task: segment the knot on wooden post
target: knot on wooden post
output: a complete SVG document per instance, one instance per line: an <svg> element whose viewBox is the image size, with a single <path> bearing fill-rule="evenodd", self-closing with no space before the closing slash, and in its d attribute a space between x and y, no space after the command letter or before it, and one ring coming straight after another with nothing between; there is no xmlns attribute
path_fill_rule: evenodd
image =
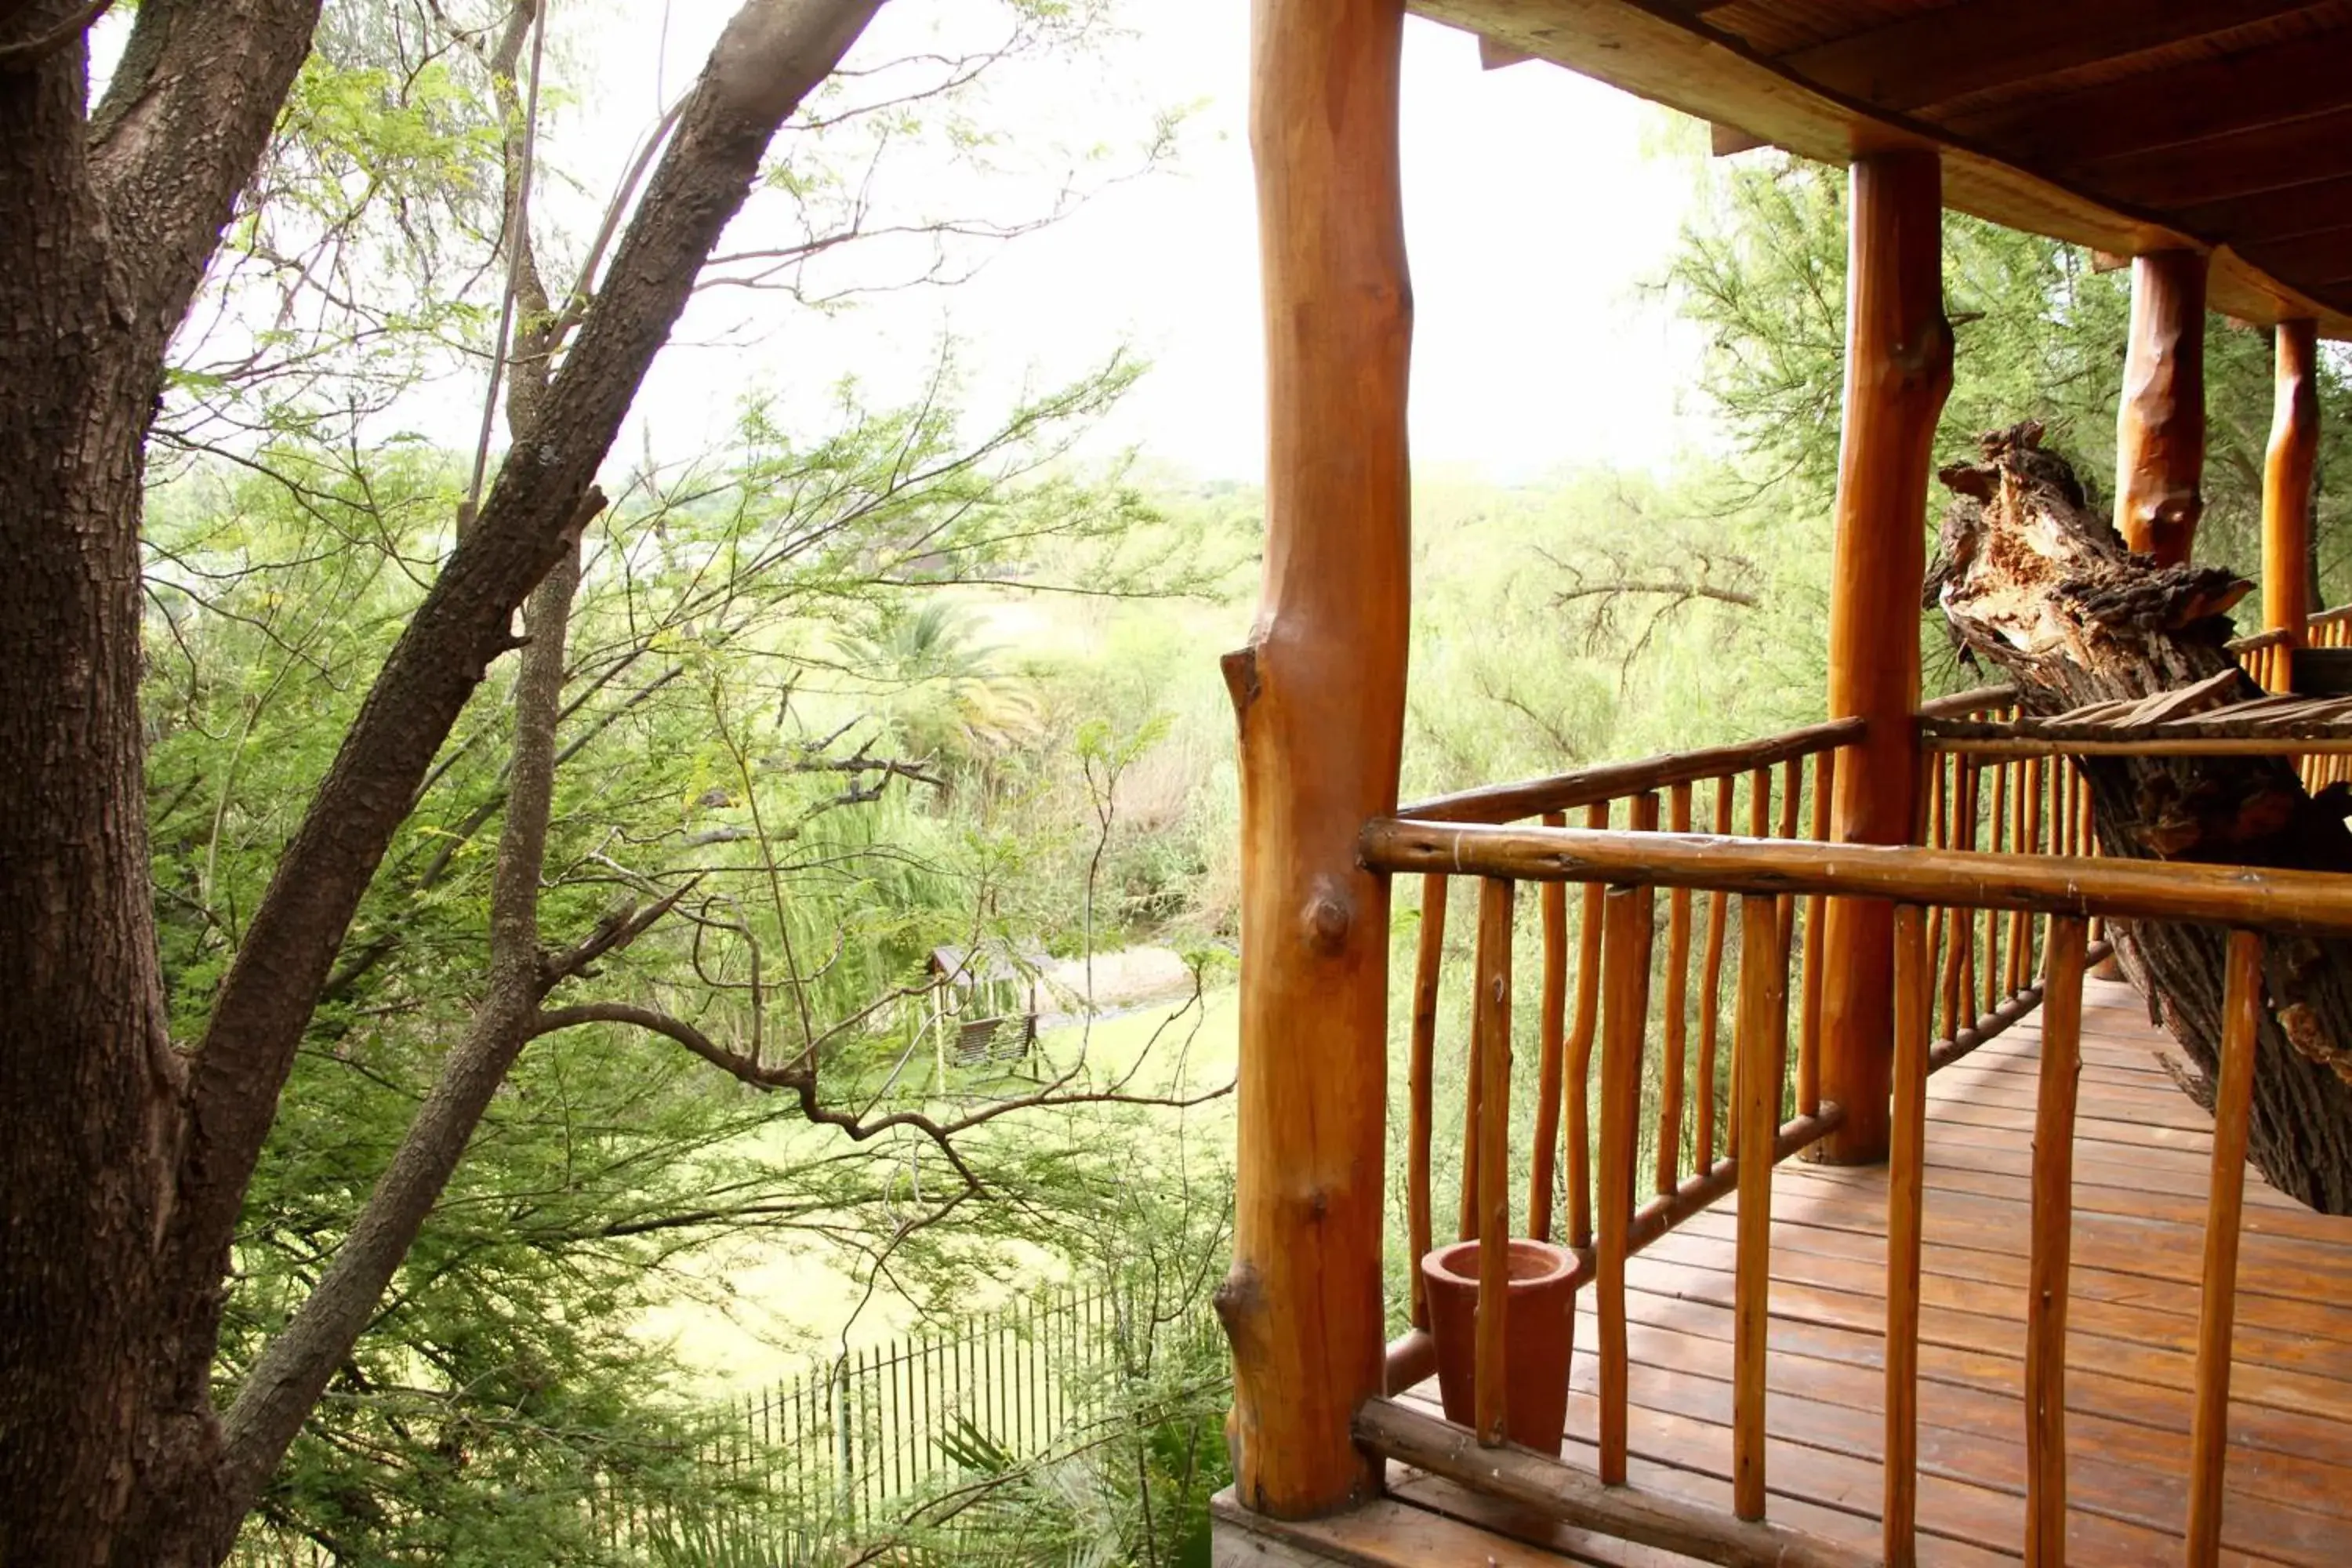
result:
<svg viewBox="0 0 2352 1568"><path fill-rule="evenodd" d="M1302 934L1309 949L1326 957L1339 952L1344 946L1353 923L1353 901L1347 889L1333 878L1328 876L1318 879L1301 913Z"/></svg>
<svg viewBox="0 0 2352 1568"><path fill-rule="evenodd" d="M1220 658L1220 666L1237 719L1246 721L1248 711L1261 693L1262 687L1257 666L1257 645L1252 644L1227 653Z"/></svg>

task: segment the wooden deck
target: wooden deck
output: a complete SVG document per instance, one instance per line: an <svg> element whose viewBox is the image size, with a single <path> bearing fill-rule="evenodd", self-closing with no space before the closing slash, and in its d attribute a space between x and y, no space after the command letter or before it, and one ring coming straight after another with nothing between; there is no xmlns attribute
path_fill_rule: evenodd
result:
<svg viewBox="0 0 2352 1568"><path fill-rule="evenodd" d="M2070 1562L2084 1568L2179 1562L2210 1120L2170 1082L2156 1054L2174 1051L2127 985L2092 982L2086 990L2069 1340ZM2022 1363L2030 1143L2039 1030L2031 1017L1931 1079L1920 1405L1919 1560L1966 1566L2016 1560L2021 1552L2024 1486ZM2250 1174L2239 1292L2224 1559L2342 1568L2352 1563L2352 1220L2313 1215ZM1835 1171L1790 1162L1775 1172L1769 1470L1771 1517L1823 1537L1875 1549L1882 1454L1885 1171ZM1728 1511L1733 1205L1728 1200L1650 1247L1631 1265L1633 1484ZM1551 1562L1557 1546L1568 1560L1631 1564L1678 1563L1670 1555L1549 1528L1437 1479L1396 1470L1393 1503L1349 1526L1286 1531L1282 1555L1221 1554L1222 1562ZM1596 1323L1581 1312L1565 1458L1589 1468L1593 1459ZM1465 1522L1514 1534L1507 1545ZM1408 1396L1435 1405L1432 1384Z"/></svg>

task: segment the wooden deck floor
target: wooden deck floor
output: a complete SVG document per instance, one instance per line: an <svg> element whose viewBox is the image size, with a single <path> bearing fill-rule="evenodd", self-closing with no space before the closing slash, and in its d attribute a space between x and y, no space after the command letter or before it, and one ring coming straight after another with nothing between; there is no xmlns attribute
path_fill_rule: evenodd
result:
<svg viewBox="0 0 2352 1568"><path fill-rule="evenodd" d="M2128 986L2092 982L2086 998L2069 1346L2070 1562L2084 1567L2179 1562L2210 1119L2170 1083L2153 1053L2172 1048ZM2024 1479L2021 1398L2027 1186L2039 1029L2032 1017L1931 1079L1922 1355L1919 1513L1921 1562L1975 1565L2014 1560L2021 1553ZM2313 1215L2250 1175L2239 1300L2224 1551L2233 1561L2352 1565L2352 1220ZM1881 1487L1885 1171L1834 1171L1790 1162L1775 1173L1768 1467L1771 1515L1781 1522L1875 1550ZM1633 1482L1728 1510L1733 1209L1727 1201L1653 1247L1631 1267ZM1440 1480L1397 1472L1398 1501L1530 1536L1529 1526ZM1566 1458L1591 1465L1597 1326L1580 1314ZM1562 1531L1550 1539L1577 1560L1652 1565L1675 1559ZM1433 1384L1409 1396L1436 1402Z"/></svg>

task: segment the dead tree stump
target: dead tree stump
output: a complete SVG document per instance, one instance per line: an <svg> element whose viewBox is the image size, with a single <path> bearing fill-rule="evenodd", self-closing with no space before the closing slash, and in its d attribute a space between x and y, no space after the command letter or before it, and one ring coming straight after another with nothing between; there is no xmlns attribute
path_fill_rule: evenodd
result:
<svg viewBox="0 0 2352 1568"><path fill-rule="evenodd" d="M1927 605L1941 609L1961 647L2014 679L2023 713L2043 718L2097 702L2176 691L2235 669L2227 611L2253 585L2223 567L2158 564L2127 551L2106 517L2092 510L2070 466L2041 446L2041 426L2031 423L1982 437L1983 461L1944 469L1940 479L1955 492L1927 584ZM2352 873L2352 843L2340 787L2313 800L2284 757L2095 756L2075 760L2089 784L2100 847L2105 855ZM2352 943L2274 936L2265 946L2268 1007L2263 1024L2250 1135L2250 1158L2277 1188L2325 1213L2352 1213ZM2218 929L2147 921L2108 924L2123 968L2200 1074L2183 1088L2210 1108L2221 1037L2225 934ZM2235 688L2219 680L2211 704L2256 699L2261 689L2242 675Z"/></svg>

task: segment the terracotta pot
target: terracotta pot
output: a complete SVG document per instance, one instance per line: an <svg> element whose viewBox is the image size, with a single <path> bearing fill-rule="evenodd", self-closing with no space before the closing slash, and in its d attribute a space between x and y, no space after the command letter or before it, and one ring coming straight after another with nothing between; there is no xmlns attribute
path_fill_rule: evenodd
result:
<svg viewBox="0 0 2352 1568"><path fill-rule="evenodd" d="M1508 1243L1509 1281L1506 1325L1506 1434L1510 1441L1550 1455L1559 1452L1564 1431L1574 1327L1573 1255L1561 1247L1515 1237ZM1469 1240L1433 1250L1422 1259L1444 1408L1447 1420L1464 1426L1475 1425L1475 1369L1479 1288L1479 1243Z"/></svg>

